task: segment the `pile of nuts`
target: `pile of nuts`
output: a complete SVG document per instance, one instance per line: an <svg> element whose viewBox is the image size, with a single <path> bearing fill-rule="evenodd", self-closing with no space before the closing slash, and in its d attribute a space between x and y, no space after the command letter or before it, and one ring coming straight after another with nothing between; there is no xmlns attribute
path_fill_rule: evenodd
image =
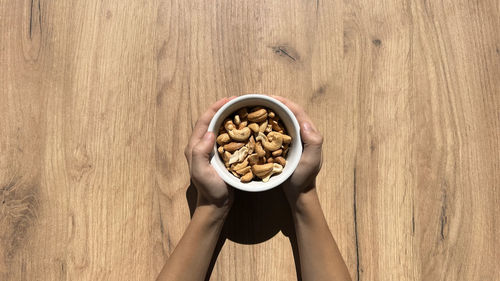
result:
<svg viewBox="0 0 500 281"><path fill-rule="evenodd" d="M263 107L257 107L253 108L243 108L232 114L228 119L224 120L223 126L220 127L217 139L218 151L227 169L242 182L246 183L251 181L255 178L267 182L275 174L281 173L286 163L285 157L286 157L292 138L286 134L286 129L277 115L272 111Z"/></svg>

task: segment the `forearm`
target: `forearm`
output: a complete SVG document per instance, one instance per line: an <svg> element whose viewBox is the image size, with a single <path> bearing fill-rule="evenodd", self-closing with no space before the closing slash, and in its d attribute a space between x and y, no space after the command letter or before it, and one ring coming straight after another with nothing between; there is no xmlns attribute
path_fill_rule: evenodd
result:
<svg viewBox="0 0 500 281"><path fill-rule="evenodd" d="M347 268L333 237L329 229L321 208L315 189L313 189L305 193L300 195L292 209L298 244L302 275L303 280L307 281L312 280L351 280Z"/></svg>
<svg viewBox="0 0 500 281"><path fill-rule="evenodd" d="M199 206L195 211L186 231L165 265L156 281L179 280L204 280L213 252L222 228L227 211L211 206Z"/></svg>

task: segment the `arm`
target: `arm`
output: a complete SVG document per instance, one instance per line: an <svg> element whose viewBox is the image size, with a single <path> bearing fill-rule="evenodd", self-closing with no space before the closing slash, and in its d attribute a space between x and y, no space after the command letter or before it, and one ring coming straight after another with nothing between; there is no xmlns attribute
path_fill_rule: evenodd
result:
<svg viewBox="0 0 500 281"><path fill-rule="evenodd" d="M225 218L225 211L209 206L196 208L191 221L183 236L166 263L157 279L158 281L163 280L204 280L207 270Z"/></svg>
<svg viewBox="0 0 500 281"><path fill-rule="evenodd" d="M293 216L296 232L300 258L302 274L304 280L351 280L348 270L342 257L335 241L329 229L321 208L316 192L315 187L308 192L301 195L297 201L297 205L293 211Z"/></svg>
<svg viewBox="0 0 500 281"><path fill-rule="evenodd" d="M207 132L208 124L217 110L230 99L222 99L214 104L207 112L200 117L194 129L190 140L185 150L185 155L189 166L192 182L198 191L197 206L191 220L183 236L164 266L156 281L179 280L187 281L196 280L204 280L214 250L225 219L233 201L233 191L217 174L209 163L209 156L216 138L212 132Z"/></svg>
<svg viewBox="0 0 500 281"><path fill-rule="evenodd" d="M293 111L301 126L301 137L304 144L303 154L297 168L292 176L284 183L283 188L291 208L296 232L303 280L351 280L348 270L334 239L329 229L321 207L316 191L315 178L321 168L322 158L322 146L323 140L321 135L302 108L282 97L274 97L284 103Z"/></svg>

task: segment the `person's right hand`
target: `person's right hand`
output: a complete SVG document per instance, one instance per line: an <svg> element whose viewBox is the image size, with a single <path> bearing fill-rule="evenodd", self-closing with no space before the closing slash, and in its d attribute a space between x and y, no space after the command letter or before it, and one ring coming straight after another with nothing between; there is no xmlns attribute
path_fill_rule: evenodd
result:
<svg viewBox="0 0 500 281"><path fill-rule="evenodd" d="M224 211L219 213L225 215L231 207L233 200L233 189L226 184L210 164L210 154L213 148L215 141L215 136L213 132L208 132L208 127L211 120L217 111L226 103L236 97L223 98L212 105L197 121L190 139L185 149L185 156L188 163L192 182L196 188L198 193L197 207L207 205L216 207L216 209Z"/></svg>
<svg viewBox="0 0 500 281"><path fill-rule="evenodd" d="M303 152L299 163L296 169L292 175L283 185L283 189L291 207L293 209L297 207L297 202L300 196L309 192L310 191L315 191L315 179L321 168L322 160L322 148L323 138L319 131L318 131L305 111L298 105L285 98L278 96L272 96L282 102L294 113L300 125L301 131L301 136L303 144Z"/></svg>

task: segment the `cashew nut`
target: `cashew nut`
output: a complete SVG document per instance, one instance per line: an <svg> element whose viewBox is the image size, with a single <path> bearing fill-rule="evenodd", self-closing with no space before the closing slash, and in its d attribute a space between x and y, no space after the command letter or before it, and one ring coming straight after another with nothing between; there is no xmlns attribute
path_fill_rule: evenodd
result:
<svg viewBox="0 0 500 281"><path fill-rule="evenodd" d="M261 178L265 176L273 170L274 163L267 163L267 164L257 165L253 165L252 167L252 171L254 174L255 175Z"/></svg>
<svg viewBox="0 0 500 281"><path fill-rule="evenodd" d="M266 159L271 157L271 151L270 151L267 149L265 149L266 155L265 153L265 157Z"/></svg>
<svg viewBox="0 0 500 281"><path fill-rule="evenodd" d="M256 123L251 123L248 125L248 129L249 128L255 133L257 133L259 130L259 125Z"/></svg>
<svg viewBox="0 0 500 281"><path fill-rule="evenodd" d="M281 155L282 153L282 149L278 149L278 150L272 152L272 155L276 157L277 156Z"/></svg>
<svg viewBox="0 0 500 281"><path fill-rule="evenodd" d="M255 151L259 157L263 157L266 153L264 149L263 150L261 142L257 142L255 146Z"/></svg>
<svg viewBox="0 0 500 281"><path fill-rule="evenodd" d="M276 120L272 119L270 122L272 126L272 128L274 131L281 132L283 131L282 128L281 128Z"/></svg>
<svg viewBox="0 0 500 281"><path fill-rule="evenodd" d="M240 142L230 142L232 143L225 144L223 147L225 151L233 152L239 149L244 146L244 143Z"/></svg>
<svg viewBox="0 0 500 281"><path fill-rule="evenodd" d="M268 121L266 120L260 125L259 126L259 132L263 132L267 129L268 125Z"/></svg>
<svg viewBox="0 0 500 281"><path fill-rule="evenodd" d="M257 153L253 153L253 154L248 155L247 159L250 165L254 165L259 163L259 155L258 157Z"/></svg>
<svg viewBox="0 0 500 281"><path fill-rule="evenodd" d="M251 172L251 168L250 166L246 166L246 167L236 170L235 168L236 173L241 174L239 175L244 175L248 173L250 170Z"/></svg>
<svg viewBox="0 0 500 281"><path fill-rule="evenodd" d="M248 149L248 154L252 154L255 148L255 140L253 136L254 135L252 135L249 140L248 145L247 143Z"/></svg>
<svg viewBox="0 0 500 281"><path fill-rule="evenodd" d="M218 151L221 155L222 154L224 153L224 149L223 146L219 146Z"/></svg>
<svg viewBox="0 0 500 281"><path fill-rule="evenodd" d="M231 139L228 133L223 133L218 136L216 140L219 145L222 145L228 143Z"/></svg>
<svg viewBox="0 0 500 281"><path fill-rule="evenodd" d="M270 124L268 124L265 130L266 133L270 133L272 130L272 125Z"/></svg>
<svg viewBox="0 0 500 281"><path fill-rule="evenodd" d="M258 109L248 114L247 119L252 122L256 122L259 123L267 119L267 110L265 109Z"/></svg>
<svg viewBox="0 0 500 281"><path fill-rule="evenodd" d="M275 117L275 113L272 111L271 110L268 114L268 117L273 118Z"/></svg>
<svg viewBox="0 0 500 281"><path fill-rule="evenodd" d="M263 133L259 133L259 134L256 139L257 141L261 141L264 148L270 151L274 151L279 149L281 146L283 142L283 135L277 132L272 132L268 133L267 138Z"/></svg>
<svg viewBox="0 0 500 281"><path fill-rule="evenodd" d="M263 177L262 176L262 181L264 182L268 182L270 178L273 174L277 174L282 172L283 168L280 164L274 163L273 162L273 167L271 171Z"/></svg>
<svg viewBox="0 0 500 281"><path fill-rule="evenodd" d="M239 115L235 115L234 120L234 124L239 125L240 125L241 121Z"/></svg>
<svg viewBox="0 0 500 281"><path fill-rule="evenodd" d="M233 166L233 170L240 170L246 167L248 167L248 157L244 159L243 162L237 164Z"/></svg>
<svg viewBox="0 0 500 281"><path fill-rule="evenodd" d="M227 151L225 151L222 158L223 158L226 167L230 167L229 166L228 162L231 156L231 155L232 154Z"/></svg>
<svg viewBox="0 0 500 281"><path fill-rule="evenodd" d="M274 159L271 157L270 156L267 160L267 163L274 163Z"/></svg>
<svg viewBox="0 0 500 281"><path fill-rule="evenodd" d="M240 177L239 176L236 172L231 169L227 169L236 177Z"/></svg>
<svg viewBox="0 0 500 281"><path fill-rule="evenodd" d="M239 125L238 129L240 129L240 130L244 128L245 127L247 127L248 121L241 121L241 123Z"/></svg>
<svg viewBox="0 0 500 281"><path fill-rule="evenodd" d="M228 164L232 164L238 162L240 162L244 160L248 153L248 148L244 146L245 147L242 147L238 150L233 153L229 159Z"/></svg>
<svg viewBox="0 0 500 281"><path fill-rule="evenodd" d="M288 135L282 134L283 142L283 143L287 144L291 143L292 138Z"/></svg>
<svg viewBox="0 0 500 281"><path fill-rule="evenodd" d="M232 130L234 128L234 124L232 120L230 119L226 119L224 122L224 127L226 131Z"/></svg>
<svg viewBox="0 0 500 281"><path fill-rule="evenodd" d="M249 170L245 175L240 178L240 181L244 183L249 182L253 179L253 174L251 170Z"/></svg>
<svg viewBox="0 0 500 281"><path fill-rule="evenodd" d="M284 168L286 164L286 160L283 157L279 156L280 157L276 157L275 156L274 161L277 163L283 166Z"/></svg>
<svg viewBox="0 0 500 281"><path fill-rule="evenodd" d="M233 127L231 128L233 129L228 130L228 133L231 138L232 139L238 141L244 141L248 139L251 133L251 130L247 127L243 128L240 130Z"/></svg>

